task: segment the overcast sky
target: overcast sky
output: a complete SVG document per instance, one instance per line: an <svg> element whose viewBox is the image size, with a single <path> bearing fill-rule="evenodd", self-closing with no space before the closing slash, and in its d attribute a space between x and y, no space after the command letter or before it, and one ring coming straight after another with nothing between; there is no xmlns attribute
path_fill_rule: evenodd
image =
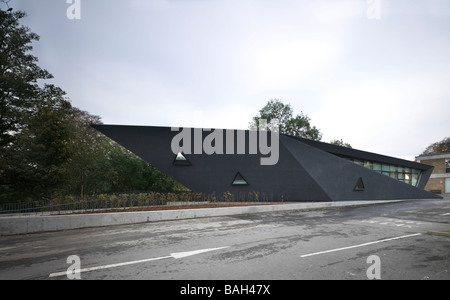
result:
<svg viewBox="0 0 450 300"><path fill-rule="evenodd" d="M67 0L10 0L9 6L29 14L22 22L42 38L34 44L33 54L39 58L39 65L56 76L51 82L65 90L73 105L101 117L105 124L147 125L237 129L247 129L250 120L271 98L292 104L295 115L303 111L311 118L311 123L321 130L325 142L340 138L358 149L412 160L430 144L450 135L450 1L446 0L163 0L80 0L79 19L68 19L67 11L76 12Z"/></svg>

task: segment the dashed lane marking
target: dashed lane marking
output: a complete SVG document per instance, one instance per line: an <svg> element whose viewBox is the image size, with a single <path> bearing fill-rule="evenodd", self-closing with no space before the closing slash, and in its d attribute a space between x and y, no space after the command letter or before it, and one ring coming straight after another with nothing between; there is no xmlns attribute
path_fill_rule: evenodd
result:
<svg viewBox="0 0 450 300"><path fill-rule="evenodd" d="M394 227L400 227L407 228L411 229L418 226L431 224L426 222L408 220L396 219L388 219L382 218L380 219L373 219L363 220L361 221L362 223L375 224Z"/></svg>
<svg viewBox="0 0 450 300"><path fill-rule="evenodd" d="M415 233L417 234L413 234L396 237L380 240L351 246L339 248L323 251L307 254L299 256L302 258L317 255L329 253L334 252L351 249L381 243L405 238L417 236L421 235L421 233Z"/></svg>

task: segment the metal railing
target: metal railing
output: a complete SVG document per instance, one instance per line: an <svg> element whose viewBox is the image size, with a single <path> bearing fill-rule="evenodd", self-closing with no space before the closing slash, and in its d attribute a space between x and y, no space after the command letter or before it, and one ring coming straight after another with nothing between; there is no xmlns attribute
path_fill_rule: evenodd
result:
<svg viewBox="0 0 450 300"><path fill-rule="evenodd" d="M203 196L199 193L187 192L156 192L138 193L116 194L104 194L93 196L77 197L71 196L49 200L0 204L0 214L34 213L43 212L53 212L78 211L110 209L119 209L123 208L151 206L166 205L171 202L197 202L203 200Z"/></svg>
<svg viewBox="0 0 450 300"><path fill-rule="evenodd" d="M154 206L188 204L188 203L199 204L207 202L214 203L255 202L262 203L275 202L283 202L288 200L282 197L278 199L274 199L273 195L267 195L255 192L243 193L237 193L225 192L220 194L212 193L208 194L198 193L187 191L177 191L175 192L137 192L113 194L103 194L92 196L86 196L82 197L70 196L46 200L37 201L0 204L0 215L26 213L61 213L77 211L86 211L105 210L142 207Z"/></svg>

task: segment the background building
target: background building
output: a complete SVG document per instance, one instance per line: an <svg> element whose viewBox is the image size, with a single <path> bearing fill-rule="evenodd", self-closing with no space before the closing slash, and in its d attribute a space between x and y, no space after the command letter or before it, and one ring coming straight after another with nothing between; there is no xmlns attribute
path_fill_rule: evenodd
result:
<svg viewBox="0 0 450 300"><path fill-rule="evenodd" d="M425 190L429 191L436 194L450 194L450 153L439 153L437 154L424 155L416 157L417 162L433 166L434 169L426 186L425 185Z"/></svg>

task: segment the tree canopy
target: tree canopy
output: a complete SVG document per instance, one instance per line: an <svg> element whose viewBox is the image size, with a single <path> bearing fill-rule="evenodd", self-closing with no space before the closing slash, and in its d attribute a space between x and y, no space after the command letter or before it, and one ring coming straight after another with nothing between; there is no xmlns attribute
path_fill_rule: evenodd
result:
<svg viewBox="0 0 450 300"><path fill-rule="evenodd" d="M48 199L68 195L88 195L136 191L171 191L185 188L172 179L89 126L91 123L101 124L101 118L73 106L62 89L51 84L45 83L39 86L38 81L45 81L53 77L50 73L37 65L38 59L30 53L33 41L38 41L40 37L18 22L27 15L22 11L13 12L0 10L0 202L9 202Z"/></svg>
<svg viewBox="0 0 450 300"><path fill-rule="evenodd" d="M352 147L349 143L344 142L342 139L338 140L337 139L333 139L330 143L331 144L345 147L349 148L353 148Z"/></svg>
<svg viewBox="0 0 450 300"><path fill-rule="evenodd" d="M279 122L279 133L320 141L322 137L322 134L319 129L310 124L310 118L302 112L294 117L293 114L293 110L290 104L285 104L281 101L277 99L271 99L250 122L249 128L254 130L258 129L260 119L266 120L268 124L276 118Z"/></svg>
<svg viewBox="0 0 450 300"><path fill-rule="evenodd" d="M445 137L443 140L433 143L426 148L422 153L421 155L426 155L442 153L450 153L450 137Z"/></svg>
<svg viewBox="0 0 450 300"><path fill-rule="evenodd" d="M269 125L272 120L277 119L279 123L278 129L280 133L309 139L319 141L322 139L322 134L320 130L314 126L311 125L310 118L302 112L294 117L293 114L293 109L290 104L284 104L280 99L270 99L268 102L250 122L249 128L253 130L257 130L261 119L266 121ZM340 140L334 139L330 143L335 145L352 148L351 144L344 142L341 138ZM269 126L268 126L270 131L270 124Z"/></svg>
<svg viewBox="0 0 450 300"><path fill-rule="evenodd" d="M40 79L49 79L53 77L49 72L39 67L36 63L39 59L28 52L33 49L31 42L39 40L39 36L30 31L28 27L19 24L19 20L27 15L23 12L19 11L15 12L7 12L0 10L0 147L5 147L12 141L17 131L21 129L25 121L23 112L32 108L37 96L43 92L36 82Z"/></svg>

